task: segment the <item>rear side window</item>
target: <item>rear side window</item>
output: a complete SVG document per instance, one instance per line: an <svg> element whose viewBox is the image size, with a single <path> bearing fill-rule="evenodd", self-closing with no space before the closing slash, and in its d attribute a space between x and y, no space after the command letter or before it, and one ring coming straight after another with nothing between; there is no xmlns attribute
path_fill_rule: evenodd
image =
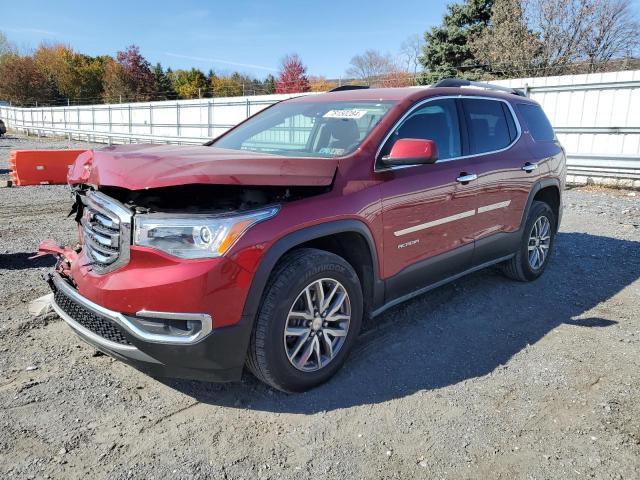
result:
<svg viewBox="0 0 640 480"><path fill-rule="evenodd" d="M529 104L518 104L517 107L519 112L522 116L531 134L535 141L542 142L555 141L555 135L552 126L540 106Z"/></svg>
<svg viewBox="0 0 640 480"><path fill-rule="evenodd" d="M515 138L516 134L515 123L507 106L502 101L482 99L462 99L469 139L470 154L478 154L500 150L510 145Z"/></svg>
<svg viewBox="0 0 640 480"><path fill-rule="evenodd" d="M388 155L395 141L406 138L433 140L436 144L439 159L447 159L461 156L461 144L459 124L455 100L451 99L443 99L431 101L412 112L392 134L381 151L381 156Z"/></svg>

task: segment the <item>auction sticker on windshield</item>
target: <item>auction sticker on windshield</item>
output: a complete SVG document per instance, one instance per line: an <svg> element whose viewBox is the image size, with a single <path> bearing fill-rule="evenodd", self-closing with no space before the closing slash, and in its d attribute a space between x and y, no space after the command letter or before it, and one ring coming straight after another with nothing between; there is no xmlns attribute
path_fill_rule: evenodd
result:
<svg viewBox="0 0 640 480"><path fill-rule="evenodd" d="M353 109L343 109L341 110L331 110L327 112L323 115L323 118L329 118L352 119L360 119L368 113L368 110Z"/></svg>

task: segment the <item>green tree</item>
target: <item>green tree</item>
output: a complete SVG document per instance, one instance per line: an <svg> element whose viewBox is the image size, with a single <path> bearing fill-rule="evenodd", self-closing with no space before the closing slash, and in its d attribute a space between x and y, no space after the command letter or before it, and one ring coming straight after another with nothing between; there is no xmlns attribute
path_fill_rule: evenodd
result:
<svg viewBox="0 0 640 480"><path fill-rule="evenodd" d="M268 74L263 83L263 89L265 94L274 94L275 92L275 84L276 80L274 76L272 74Z"/></svg>
<svg viewBox="0 0 640 480"><path fill-rule="evenodd" d="M241 86L241 95L255 95L261 93L263 89L262 83L250 76L237 72L233 72L229 78L234 82Z"/></svg>
<svg viewBox="0 0 640 480"><path fill-rule="evenodd" d="M484 68L478 66L471 47L471 39L476 38L489 26L494 0L465 0L461 3L453 3L448 5L441 25L433 27L424 34L425 44L420 60L424 70L421 83L425 84L433 82L446 77L482 78L485 72Z"/></svg>
<svg viewBox="0 0 640 480"><path fill-rule="evenodd" d="M160 63L158 63L152 68L152 72L154 83L154 98L158 100L164 100L176 98L176 94L169 74L170 68L166 73Z"/></svg>
<svg viewBox="0 0 640 480"><path fill-rule="evenodd" d="M74 83L74 90L71 95L71 99L77 98L78 102L87 103L96 103L103 91L103 78L106 63L112 58L108 56L103 56L93 57L80 54L76 54L73 61L75 82Z"/></svg>

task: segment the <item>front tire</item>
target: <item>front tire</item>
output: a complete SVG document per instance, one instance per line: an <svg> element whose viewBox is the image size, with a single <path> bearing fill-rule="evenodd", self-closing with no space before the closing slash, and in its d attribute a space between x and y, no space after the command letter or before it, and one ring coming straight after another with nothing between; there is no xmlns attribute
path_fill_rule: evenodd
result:
<svg viewBox="0 0 640 480"><path fill-rule="evenodd" d="M548 204L540 201L533 201L527 218L519 248L514 257L502 264L503 273L508 277L520 281L532 281L540 277L548 265L554 243L556 231L556 216Z"/></svg>
<svg viewBox="0 0 640 480"><path fill-rule="evenodd" d="M274 271L267 286L251 337L247 361L248 368L257 378L277 389L287 392L298 392L308 390L330 379L343 364L351 349L361 327L363 310L362 291L358 276L349 263L337 255L321 250L306 248L292 252L282 259Z"/></svg>

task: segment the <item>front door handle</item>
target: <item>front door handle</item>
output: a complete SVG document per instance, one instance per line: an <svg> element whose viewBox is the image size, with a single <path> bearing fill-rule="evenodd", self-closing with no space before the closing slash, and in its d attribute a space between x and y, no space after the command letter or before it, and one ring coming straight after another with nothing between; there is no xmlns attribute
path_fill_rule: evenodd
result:
<svg viewBox="0 0 640 480"><path fill-rule="evenodd" d="M477 175L475 174L469 174L465 172L462 172L459 177L458 176L456 180L461 183L465 184L469 182L473 181L477 179Z"/></svg>
<svg viewBox="0 0 640 480"><path fill-rule="evenodd" d="M529 173L537 169L538 167L538 165L536 164L532 164L528 162L523 165L522 170L528 173Z"/></svg>

